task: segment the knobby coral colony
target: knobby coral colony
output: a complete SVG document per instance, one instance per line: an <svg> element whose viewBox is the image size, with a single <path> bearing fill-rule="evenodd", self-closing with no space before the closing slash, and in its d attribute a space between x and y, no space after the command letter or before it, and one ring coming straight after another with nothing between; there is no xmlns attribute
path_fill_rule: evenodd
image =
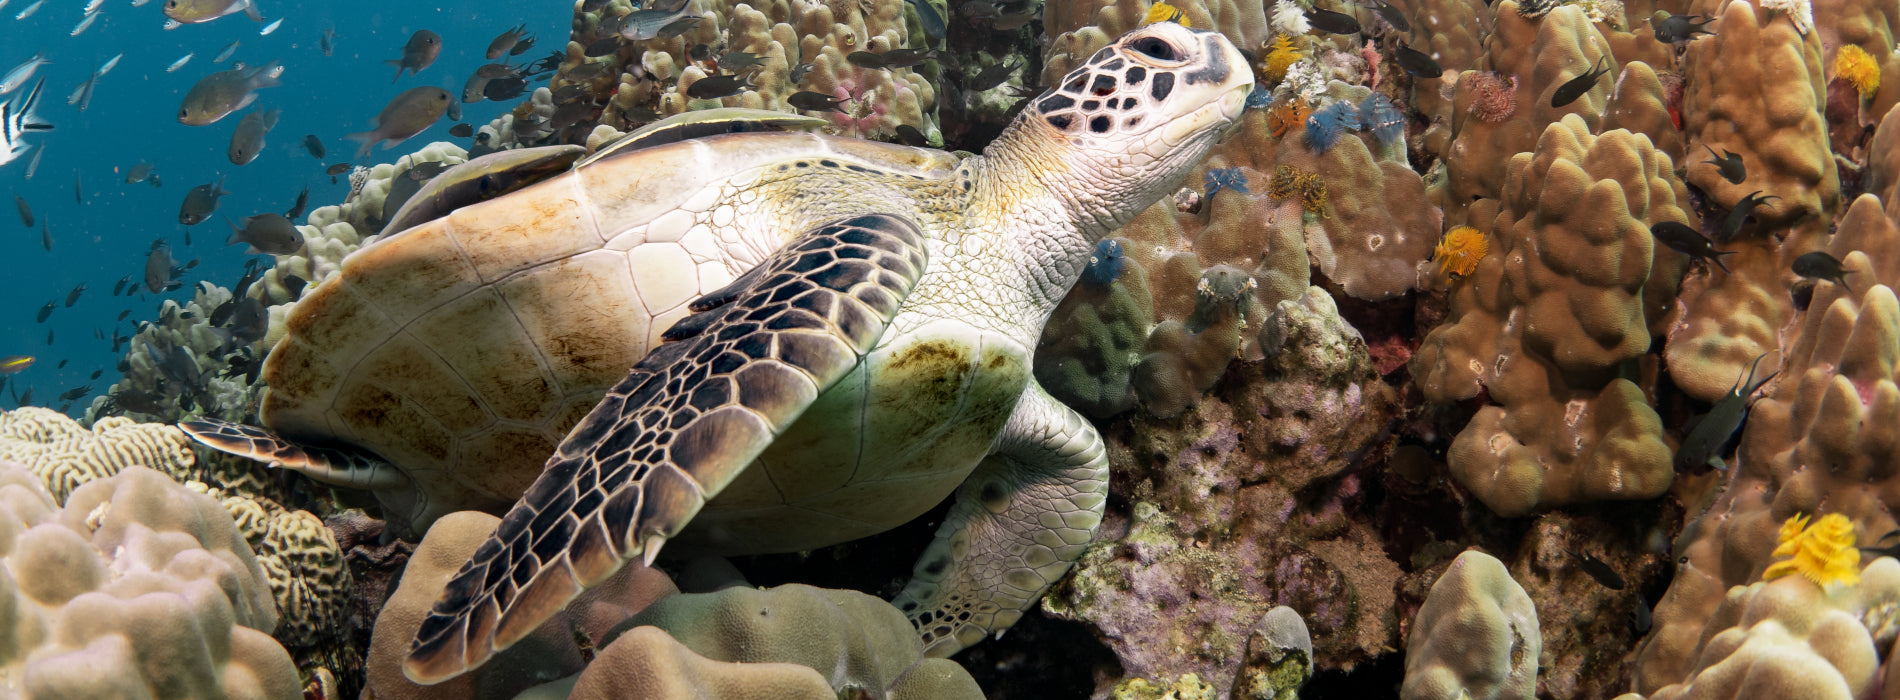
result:
<svg viewBox="0 0 1900 700"><path fill-rule="evenodd" d="M903 637L900 665L932 671L865 680L895 697L980 697L980 690L933 655L981 639L1045 660L1037 641L985 640L1020 615L1054 615L1081 622L1129 676L1121 688L1201 688L1222 696L1235 678L1268 676L1255 650L1299 650L1313 668L1378 675L1394 667L1365 661L1407 648L1402 697L1701 697L1698 683L1745 676L1746 653L1711 662L1735 638L1809 635L1818 650L1854 631L1857 661L1801 647L1783 660L1868 698L1900 672L1891 653L1894 550L1856 547L1857 533L1893 529L1900 442L1900 113L1880 86L1900 23L1864 0L1831 0L1820 18L1806 0L1759 0L1702 9L1713 32L1663 44L1613 0L1433 1L1354 6L1309 0L1048 4L953 2L955 21L995 30L945 33L940 4L702 0L648 27L673 1L580 4L554 80L481 131L480 149L580 148L598 152L627 130L684 111L683 131L779 129L784 114L710 112L713 107L797 111L850 96L861 113L810 127L829 136L943 142L944 150L982 151L1011 112L1095 145L1206 77L1165 67L1196 59L1188 44L1139 42L1104 50L1130 31L1230 41L1237 92L1221 98L1242 125L1202 161L1179 163L1165 202L1100 218L1085 265L1073 258L1035 272L1076 279L1031 353L985 358L1035 376L1035 390L984 407L995 424L1033 416L1042 437L1069 442L1014 443L985 432L968 443L1062 456L1064 482L1034 483L984 461L961 491L981 496L936 522L966 522L1043 504L1043 486L1070 490L1040 513L1048 535L1007 554L1044 565L1002 576L1018 598L977 602L939 577L965 541L941 533L894 607L853 594L850 615L764 616L758 648L799 647L808 635ZM303 248L234 294L270 305L268 340L246 350L306 376L228 373L233 388L202 381L229 415L298 390L415 418L363 426L391 471L357 467L363 454L266 450L287 444L231 425L223 446L373 482L391 536L462 548L395 581L344 579L402 548L338 536L230 463L200 462L176 426L136 422L105 409L86 427L48 420L48 410L0 413L0 509L21 525L10 555L18 573L38 552L85 554L64 559L87 584L78 589L125 593L115 578L127 554L86 548L130 527L190 531L227 586L166 575L217 625L169 630L209 650L203 675L286 689L292 665L354 637L344 626L352 606L375 611L401 585L365 654L374 697L512 697L532 680L585 673L574 697L668 683L666 677L745 683L741 664L723 664L715 611L752 605L750 586L727 587L720 603L676 599L652 613L670 620L614 641L608 629L630 618L607 594L527 632L481 614L553 605L520 568L536 557L547 577L602 578L600 561L637 558L660 530L563 532L533 523L628 492L532 482L562 435L638 362L643 372L724 335L749 313L745 264L704 229L733 218L722 208L675 211L621 230L613 246L539 262L586 293L626 286L638 329L631 348L536 386L592 386L593 396L536 397L523 412L556 414L536 431L422 447L436 423L507 424L481 383L521 366L554 367L537 342L604 334L562 301L530 313L509 361L439 308L404 323L458 329L433 359L406 364L362 348L386 379L411 381L374 401L332 397L370 385L322 368L344 346L311 320L362 319L356 295L413 298L356 282L399 252L477 239L507 217L459 220L370 247L400 172L393 164L357 168L345 203L314 211ZM134 343L122 404L227 364L202 348L225 345L202 287L196 313L171 317L176 353ZM1002 162L826 140L833 150L783 167L849 173L910 198L920 181ZM500 657L430 696L404 676L418 631L443 593L483 585L449 665L495 651ZM941 257L854 196L823 204L864 216L799 240L869 241L885 272ZM1655 241L1660 221L1706 232L1728 211L1757 221L1724 238L1719 275L1688 271L1683 255ZM884 554L840 548L802 572L872 590L902 576ZM1820 83L1862 114L1884 116L1864 160L1833 143ZM33 606L35 655L1 661L3 676L67 683L20 669L77 652L40 633L86 601ZM862 649L772 666L773 679L803 685L810 697L842 697L821 672L852 665ZM938 384L924 374L865 389L894 414L955 404L913 398ZM1237 633L1285 601L1325 632L1295 639ZM504 506L524 490L559 506L467 531L470 509ZM1571 70L1558 66L1614 66L1563 111L1543 107ZM1846 283L1786 287L1821 251L1855 273ZM977 66L1044 66L982 87L944 79L943 70ZM781 590L768 604L779 610L846 606L827 592ZM1055 672L1060 663L977 669L985 686ZM1715 504L1679 524L1667 499L1713 488ZM528 278L491 246L470 279ZM422 404L465 369L470 393L438 413ZM1710 477L1676 473L1671 457L1707 454L1728 470ZM46 577L0 580L0 600L38 600ZM1402 42L1445 70L1402 71L1385 64ZM1691 427L1724 424L1680 407L1705 401L1743 428L1707 436ZM1735 152L1748 172L1719 173L1693 153ZM616 513L688 507L659 497L611 502ZM1608 523L1588 504L1632 500L1631 522ZM463 162L455 144L433 144L407 162ZM631 682L602 666L633 653L649 671ZM1788 599L1808 594L1825 626L1800 621ZM456 579L463 558L488 556L506 564ZM1126 534L1090 544L1104 508ZM1416 506L1365 508L1367 486ZM682 401L752 399L754 383ZM952 689L901 695L894 688L950 677ZM755 65L731 95L693 97ZM513 651L482 637L485 623L511 628ZM500 284L457 287L451 296L516 294ZM625 153L586 167L619 168L662 150ZM578 559L543 558L543 549L587 542ZM604 590L660 571L629 565ZM688 470L654 469L650 478L682 487ZM1768 357L1758 399L1746 363ZM678 131L636 136L637 148L678 139ZM499 549L483 546L498 526L519 538ZM153 397L140 415L185 415ZM725 412L792 420L784 407ZM1013 95L1056 86L1015 113ZM1426 610L1407 636L1395 611ZM462 469L464 453L489 472L428 476ZM792 361L791 335L766 344ZM144 500L171 504L163 514L130 507ZM1409 298L1436 271L1439 291Z"/></svg>

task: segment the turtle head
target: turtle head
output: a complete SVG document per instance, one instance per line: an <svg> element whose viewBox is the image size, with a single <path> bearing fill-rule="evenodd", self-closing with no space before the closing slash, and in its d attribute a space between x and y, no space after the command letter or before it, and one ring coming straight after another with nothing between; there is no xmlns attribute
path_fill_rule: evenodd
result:
<svg viewBox="0 0 1900 700"><path fill-rule="evenodd" d="M1158 22L1127 33L1065 76L1062 82L1028 104L999 144L1037 154L1024 162L1052 191L1067 199L1073 214L1095 238L1125 223L1174 188L1238 120L1255 81L1243 55L1220 33L1193 30L1173 22Z"/></svg>

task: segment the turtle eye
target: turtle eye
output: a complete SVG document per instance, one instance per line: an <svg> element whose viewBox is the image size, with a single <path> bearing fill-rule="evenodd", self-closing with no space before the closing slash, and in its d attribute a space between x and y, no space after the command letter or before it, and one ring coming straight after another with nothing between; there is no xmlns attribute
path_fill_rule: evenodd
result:
<svg viewBox="0 0 1900 700"><path fill-rule="evenodd" d="M1143 37L1129 45L1132 50L1157 60L1170 61L1180 60L1179 55L1175 48L1167 42L1157 37Z"/></svg>

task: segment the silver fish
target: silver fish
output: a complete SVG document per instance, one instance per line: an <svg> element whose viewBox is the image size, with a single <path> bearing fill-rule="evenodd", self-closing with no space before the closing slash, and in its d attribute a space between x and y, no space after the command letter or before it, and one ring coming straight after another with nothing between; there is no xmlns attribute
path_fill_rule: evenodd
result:
<svg viewBox="0 0 1900 700"><path fill-rule="evenodd" d="M33 113L46 80L42 77L25 96L16 108L12 99L0 103L0 167L23 156L32 147L24 143L24 136L29 133L52 131L54 126Z"/></svg>
<svg viewBox="0 0 1900 700"><path fill-rule="evenodd" d="M43 51L33 57L9 70L0 80L0 95L8 94L18 89L31 79L40 67L49 64L50 60L46 59Z"/></svg>
<svg viewBox="0 0 1900 700"><path fill-rule="evenodd" d="M91 27L102 14L100 13L85 14L77 25L71 31L69 36L78 36Z"/></svg>
<svg viewBox="0 0 1900 700"><path fill-rule="evenodd" d="M645 9L636 11L626 16L624 22L619 31L619 36L628 41L640 41L649 40L659 37L662 29L686 16L691 3L682 4L675 12L658 9Z"/></svg>
<svg viewBox="0 0 1900 700"><path fill-rule="evenodd" d="M175 72L191 61L195 56L195 52L189 52L182 57L176 60L164 70L168 73Z"/></svg>
<svg viewBox="0 0 1900 700"><path fill-rule="evenodd" d="M78 105L79 111L84 112L88 107L93 94L95 85L99 75L94 74L76 88L68 97L67 105Z"/></svg>
<svg viewBox="0 0 1900 700"><path fill-rule="evenodd" d="M230 59L242 42L234 40L234 41L222 48L212 61L215 64L220 64Z"/></svg>
<svg viewBox="0 0 1900 700"><path fill-rule="evenodd" d="M280 18L263 27L260 31L260 36L268 36L279 28L284 23L284 18Z"/></svg>
<svg viewBox="0 0 1900 700"><path fill-rule="evenodd" d="M44 0L37 0L25 8L16 16L15 20L24 20L35 14L43 4Z"/></svg>

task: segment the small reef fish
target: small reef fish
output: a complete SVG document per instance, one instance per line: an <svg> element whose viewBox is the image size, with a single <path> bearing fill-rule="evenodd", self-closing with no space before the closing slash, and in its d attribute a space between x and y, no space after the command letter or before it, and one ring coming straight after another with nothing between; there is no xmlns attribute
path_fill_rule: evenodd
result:
<svg viewBox="0 0 1900 700"><path fill-rule="evenodd" d="M49 301L40 309L36 316L36 323L44 323L51 315L57 307L56 302Z"/></svg>
<svg viewBox="0 0 1900 700"><path fill-rule="evenodd" d="M800 91L787 98L787 102L800 110L813 111L831 111L841 113L846 112L839 106L849 100L839 99L820 93L809 91Z"/></svg>
<svg viewBox="0 0 1900 700"><path fill-rule="evenodd" d="M87 283L80 283L70 291L65 299L64 308L70 308L75 305L83 293L87 288Z"/></svg>
<svg viewBox="0 0 1900 700"><path fill-rule="evenodd" d="M1011 64L1004 60L985 68L969 81L968 90L975 92L980 92L992 89L1004 83L1020 69L1023 64Z"/></svg>
<svg viewBox="0 0 1900 700"><path fill-rule="evenodd" d="M1399 9L1388 3L1382 3L1374 7L1375 13L1388 24L1401 33L1410 32L1411 28L1409 21Z"/></svg>
<svg viewBox="0 0 1900 700"><path fill-rule="evenodd" d="M927 60L932 60L936 58L935 50L909 49L892 49L881 56L888 68L910 68L918 65ZM721 61L722 67L726 58L722 57Z"/></svg>
<svg viewBox="0 0 1900 700"><path fill-rule="evenodd" d="M279 110L255 110L245 115L240 121L232 135L227 154L229 161L236 165L245 165L255 160L265 145L265 139L268 133L277 124L279 117Z"/></svg>
<svg viewBox="0 0 1900 700"><path fill-rule="evenodd" d="M78 399L90 393L93 388L90 384L85 386L77 387L68 390L59 395L59 399L63 401L70 402Z"/></svg>
<svg viewBox="0 0 1900 700"><path fill-rule="evenodd" d="M1600 58L1597 64L1590 70L1566 82L1553 93L1550 104L1552 108L1561 108L1575 101L1595 87L1597 82L1610 70L1612 66L1605 65L1609 57L1605 56Z"/></svg>
<svg viewBox="0 0 1900 700"><path fill-rule="evenodd" d="M27 201L21 196L16 194L15 198L16 208L23 225L23 227L30 228L34 225L35 219L34 215Z"/></svg>
<svg viewBox="0 0 1900 700"><path fill-rule="evenodd" d="M427 129L445 114L455 99L445 90L432 86L423 86L410 89L393 98L378 115L375 128L370 131L347 134L344 138L360 143L355 157L359 159L369 154L372 145L382 142L384 151Z"/></svg>
<svg viewBox="0 0 1900 700"><path fill-rule="evenodd" d="M875 70L886 68L886 63L881 55L866 51L854 51L846 56L847 62L862 68Z"/></svg>
<svg viewBox="0 0 1900 700"><path fill-rule="evenodd" d="M1569 554L1576 560L1581 569L1599 584L1613 591L1620 591L1625 588L1626 582L1616 571L1605 562L1592 555L1574 550L1568 550Z"/></svg>
<svg viewBox="0 0 1900 700"><path fill-rule="evenodd" d="M1722 260L1723 256L1734 254L1738 251L1718 251L1713 248L1713 243L1699 232L1680 222L1665 221L1652 225L1651 232L1655 240L1695 260L1703 260L1714 264L1725 273L1730 272Z"/></svg>
<svg viewBox="0 0 1900 700"><path fill-rule="evenodd" d="M286 18L280 18L263 27L260 31L260 36L267 36L274 32L282 25Z"/></svg>
<svg viewBox="0 0 1900 700"><path fill-rule="evenodd" d="M333 55L336 34L334 28L326 28L319 36L319 47L322 54L327 57Z"/></svg>
<svg viewBox="0 0 1900 700"><path fill-rule="evenodd" d="M503 101L513 99L525 91L527 83L523 78L507 78L491 80L484 84L482 92L484 98L496 101Z"/></svg>
<svg viewBox="0 0 1900 700"><path fill-rule="evenodd" d="M225 245L242 243L248 245L247 254L287 255L294 252L303 246L304 238L287 217L274 213L265 213L246 217L242 229L227 217L226 221L232 232Z"/></svg>
<svg viewBox="0 0 1900 700"><path fill-rule="evenodd" d="M70 31L69 36L76 37L83 33L93 25L103 13L94 13L84 15L74 28Z"/></svg>
<svg viewBox="0 0 1900 700"><path fill-rule="evenodd" d="M262 21L262 16L253 0L167 0L163 8L165 16L178 23L187 24L208 22L235 13L242 12L255 21Z"/></svg>
<svg viewBox="0 0 1900 700"><path fill-rule="evenodd" d="M672 11L651 8L638 10L626 16L618 34L624 41L642 41L661 38L661 32L676 22L686 18L691 3L687 2ZM696 20L700 18L690 18Z"/></svg>
<svg viewBox="0 0 1900 700"><path fill-rule="evenodd" d="M514 67L504 64L484 64L476 70L475 75L487 79L519 77L519 71Z"/></svg>
<svg viewBox="0 0 1900 700"><path fill-rule="evenodd" d="M493 39L486 50L485 57L489 60L494 60L509 54L516 44L526 35L525 24L522 24L508 30Z"/></svg>
<svg viewBox="0 0 1900 700"><path fill-rule="evenodd" d="M50 227L47 221L42 220L41 223L42 244L43 248L46 252L51 252L53 247L53 238L50 232Z"/></svg>
<svg viewBox="0 0 1900 700"><path fill-rule="evenodd" d="M721 70L729 72L737 72L762 67L764 63L764 58L756 54L745 52L730 52L720 57L717 64Z"/></svg>
<svg viewBox="0 0 1900 700"><path fill-rule="evenodd" d="M176 72L190 62L195 56L195 52L189 52L172 63L164 70L168 73Z"/></svg>
<svg viewBox="0 0 1900 700"><path fill-rule="evenodd" d="M753 85L745 81L744 77L735 75L719 75L705 78L695 81L687 90L688 96L697 99L716 99L735 95L750 89L754 89Z"/></svg>
<svg viewBox="0 0 1900 700"><path fill-rule="evenodd" d="M302 144L307 152L316 159L321 160L326 157L326 150L321 139L317 136L313 134L306 134L302 140Z"/></svg>
<svg viewBox="0 0 1900 700"><path fill-rule="evenodd" d="M1844 268L1842 261L1823 251L1814 251L1797 257L1792 263L1792 271L1802 277L1819 281L1823 280L1831 282L1843 288L1849 288L1844 277L1858 271Z"/></svg>
<svg viewBox="0 0 1900 700"><path fill-rule="evenodd" d="M96 84L100 74L93 74L70 93L67 100L67 105L76 105L79 112L85 112L88 108L93 95Z"/></svg>
<svg viewBox="0 0 1900 700"><path fill-rule="evenodd" d="M1418 78L1427 79L1437 79L1442 77L1444 71L1438 62L1430 56L1422 52L1404 45L1399 45L1395 52L1395 60L1405 72Z"/></svg>
<svg viewBox="0 0 1900 700"><path fill-rule="evenodd" d="M158 293L182 286L173 277L177 270L168 246L161 239L154 241L146 262L144 274L145 289L153 293Z"/></svg>
<svg viewBox="0 0 1900 700"><path fill-rule="evenodd" d="M179 217L180 223L189 226L203 222L217 209L219 198L231 193L222 189L223 177L216 182L198 185L188 192L181 205Z"/></svg>
<svg viewBox="0 0 1900 700"><path fill-rule="evenodd" d="M25 355L11 355L0 358L0 374L16 374L30 368L36 361L35 356Z"/></svg>
<svg viewBox="0 0 1900 700"><path fill-rule="evenodd" d="M392 83L400 79L406 70L413 75L430 66L440 53L442 46L441 36L430 30L422 29L412 34L403 48L401 57L385 61L385 64L398 67Z"/></svg>
<svg viewBox="0 0 1900 700"><path fill-rule="evenodd" d="M450 136L461 138L467 138L473 135L474 129L471 124L463 123L457 123L449 129Z"/></svg>
<svg viewBox="0 0 1900 700"><path fill-rule="evenodd" d="M126 288L131 281L131 276L129 275L120 280L115 285L112 295L117 296L124 292ZM126 310L120 317L119 320L124 320L125 316L129 315L130 310Z"/></svg>
<svg viewBox="0 0 1900 700"><path fill-rule="evenodd" d="M285 212L284 217L293 220L302 217L308 205L309 193L309 187L306 185L300 192L296 198L293 207Z"/></svg>
<svg viewBox="0 0 1900 700"><path fill-rule="evenodd" d="M663 39L679 36L694 28L703 20L699 17L683 17L662 27L659 31L656 38Z"/></svg>
<svg viewBox="0 0 1900 700"><path fill-rule="evenodd" d="M240 47L241 41L234 41L222 48L215 56L212 60L212 64L220 64L232 58L236 50Z"/></svg>
<svg viewBox="0 0 1900 700"><path fill-rule="evenodd" d="M178 120L186 125L203 126L216 122L231 113L249 106L257 97L256 91L263 88L278 86L284 69L279 62L273 61L265 65L249 69L241 65L233 69L210 74L194 85L185 97L178 115Z"/></svg>
<svg viewBox="0 0 1900 700"><path fill-rule="evenodd" d="M1657 40L1668 43L1677 43L1692 40L1699 35L1714 35L1702 28L1716 19L1697 15L1673 15L1654 24L1654 34ZM1659 11L1657 14L1666 14Z"/></svg>
<svg viewBox="0 0 1900 700"><path fill-rule="evenodd" d="M1307 13L1307 18L1310 25L1315 28L1325 32L1341 35L1350 35L1360 33L1362 28L1357 20L1351 16L1337 12L1315 8Z"/></svg>
<svg viewBox="0 0 1900 700"><path fill-rule="evenodd" d="M1777 371L1755 383L1754 377L1760 363L1767 353L1756 357L1750 366L1746 379L1740 379L1730 393L1717 400L1708 413L1691 421L1692 425L1674 456L1675 472L1696 475L1705 474L1712 470L1726 468L1725 455L1730 451L1731 443L1747 417L1750 405L1748 398L1777 375Z"/></svg>
<svg viewBox="0 0 1900 700"><path fill-rule="evenodd" d="M0 95L6 95L20 88L42 67L50 63L44 56L42 52L8 70L0 80Z"/></svg>
<svg viewBox="0 0 1900 700"><path fill-rule="evenodd" d="M135 184L146 180L152 173L154 166L152 163L141 161L129 169L124 179L124 184Z"/></svg>
<svg viewBox="0 0 1900 700"><path fill-rule="evenodd" d="M1719 232L1718 241L1728 241L1733 239L1757 207L1765 204L1770 200L1780 199L1775 196L1757 197L1761 191L1757 190L1738 201L1725 218Z"/></svg>
<svg viewBox="0 0 1900 700"><path fill-rule="evenodd" d="M1703 163L1716 166L1721 177L1732 184L1741 184L1746 178L1745 166L1740 156L1724 148L1722 156L1717 156L1713 149L1705 143L1705 148L1713 158Z"/></svg>
<svg viewBox="0 0 1900 700"><path fill-rule="evenodd" d="M913 126L906 124L899 124L895 129L896 134L904 144L915 147L929 147L928 137Z"/></svg>
<svg viewBox="0 0 1900 700"><path fill-rule="evenodd" d="M815 65L811 63L800 63L790 69L788 76L789 82L795 85L802 82L803 78L815 68Z"/></svg>
<svg viewBox="0 0 1900 700"><path fill-rule="evenodd" d="M473 104L478 103L486 99L485 94L487 86L491 79L477 73L470 76L465 83L461 96L462 103Z"/></svg>

